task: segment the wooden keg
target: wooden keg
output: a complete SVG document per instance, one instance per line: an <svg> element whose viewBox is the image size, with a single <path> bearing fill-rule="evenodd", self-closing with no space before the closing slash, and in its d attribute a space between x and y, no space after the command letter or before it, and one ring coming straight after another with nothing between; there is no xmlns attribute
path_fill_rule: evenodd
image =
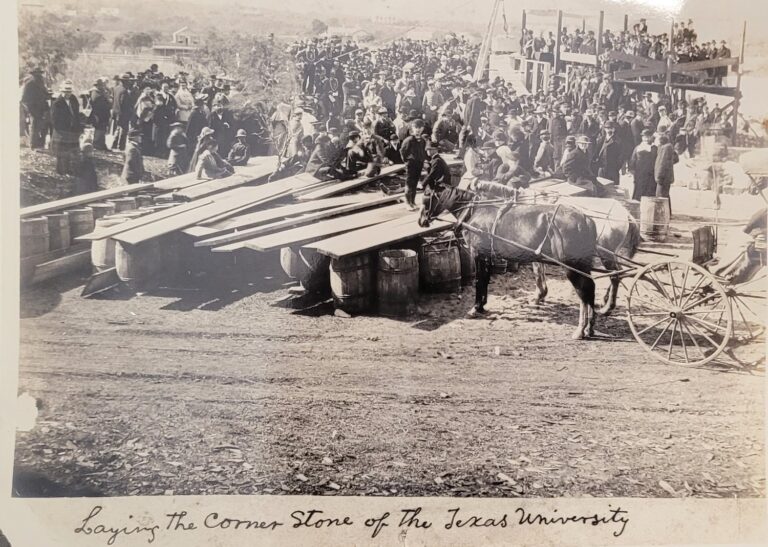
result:
<svg viewBox="0 0 768 547"><path fill-rule="evenodd" d="M506 273L508 268L509 263L506 259L500 258L493 258L492 261L491 273L497 275Z"/></svg>
<svg viewBox="0 0 768 547"><path fill-rule="evenodd" d="M149 283L158 272L161 266L161 248L158 239L153 239L134 245L127 244L117 241L115 245L115 265L117 274L120 279L134 288L139 288Z"/></svg>
<svg viewBox="0 0 768 547"><path fill-rule="evenodd" d="M400 249L380 251L378 255L377 274L376 282L378 310L381 315L393 317L408 316L416 313L418 298L419 270L418 257L416 251Z"/></svg>
<svg viewBox="0 0 768 547"><path fill-rule="evenodd" d="M107 200L115 205L115 212L118 213L131 210L135 210L137 207L136 197L121 197Z"/></svg>
<svg viewBox="0 0 768 547"><path fill-rule="evenodd" d="M419 250L419 270L421 286L424 290L431 292L456 292L460 290L461 284L461 260L455 239L445 241L435 241L424 244Z"/></svg>
<svg viewBox="0 0 768 547"><path fill-rule="evenodd" d="M104 202L106 203L93 203L88 205L93 211L94 221L95 221L105 216L110 215L115 213L115 207L114 203Z"/></svg>
<svg viewBox="0 0 768 547"><path fill-rule="evenodd" d="M91 244L91 260L95 270L99 272L114 267L116 263L115 258L116 241L111 238L102 238L104 239L93 240ZM96 220L96 230L105 228L126 222L129 219L123 218L104 218Z"/></svg>
<svg viewBox="0 0 768 547"><path fill-rule="evenodd" d="M312 249L285 247L280 250L280 261L283 271L290 277L299 281L306 290L313 292L322 292L330 289L330 274L329 270L330 258L319 253Z"/></svg>
<svg viewBox="0 0 768 547"><path fill-rule="evenodd" d="M67 211L69 218L70 235L72 239L79 237L77 236L88 234L93 232L95 225L93 211L90 207L82 207L84 208L71 209Z"/></svg>
<svg viewBox="0 0 768 547"><path fill-rule="evenodd" d="M49 232L49 225L48 220L44 217L28 218L21 220L20 229L20 245L21 257L26 257L40 254L48 252L50 243Z"/></svg>
<svg viewBox="0 0 768 547"><path fill-rule="evenodd" d="M69 220L69 215L66 213L52 214L45 215L48 221L49 237L49 250L67 249L71 244Z"/></svg>
<svg viewBox="0 0 768 547"><path fill-rule="evenodd" d="M330 275L330 284L335 307L351 314L358 314L369 310L373 305L375 271L373 267L373 261L369 252L360 254L351 255L332 260L329 267Z"/></svg>
<svg viewBox="0 0 768 547"><path fill-rule="evenodd" d="M640 209L640 230L641 234L645 239L657 242L664 242L667 238L670 220L669 198L661 197L642 196L641 200Z"/></svg>

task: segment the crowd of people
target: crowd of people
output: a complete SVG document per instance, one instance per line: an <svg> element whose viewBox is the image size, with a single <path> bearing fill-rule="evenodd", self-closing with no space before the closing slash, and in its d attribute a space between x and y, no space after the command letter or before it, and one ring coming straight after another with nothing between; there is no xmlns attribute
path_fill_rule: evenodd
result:
<svg viewBox="0 0 768 547"><path fill-rule="evenodd" d="M724 40L719 43L715 40L698 43L698 36L691 19L672 24L671 50L669 33L649 34L646 19L642 18L628 30L618 32L605 29L600 40L600 49L603 53L614 51L661 61L670 56L674 62L685 62L727 58L731 57L731 52ZM520 42L520 49L528 59L537 59L553 63L556 40L553 32L549 31L545 38L543 30L536 35L532 29L524 29ZM571 32L564 26L560 34L561 51L595 55L598 50L598 35L592 30L575 29ZM706 78L698 78L704 83L721 85L723 79L727 74L727 67L721 67L706 70ZM631 64L625 67L622 63L604 61L603 68L609 72L625 68L631 68Z"/></svg>
<svg viewBox="0 0 768 547"><path fill-rule="evenodd" d="M90 89L75 96L72 81L64 80L56 94L47 88L39 68L33 69L21 85L21 132L32 149L41 149L48 143L57 160L57 173L82 178L84 168L90 172L88 158L94 150L125 150L126 156L123 178L128 182L138 182L144 176L143 157L152 156L168 160L167 176L182 174L196 168L198 155L212 156L218 160L218 170L212 170L209 162L204 162L204 174L225 170L230 173L232 165L246 164L249 155L248 146L243 147L243 130L237 131L232 113L228 108L231 86L224 75L191 79L187 73L181 72L171 77L160 72L156 63L147 70L135 75L131 72L96 79ZM214 150L210 136L214 133L216 137Z"/></svg>
<svg viewBox="0 0 768 547"><path fill-rule="evenodd" d="M634 173L634 199L647 195L667 195L674 176L672 166L679 155L694 156L699 138L710 126L727 124L720 108L710 109L704 100L674 102L671 97L635 91L612 81L610 75L594 67L573 69L567 80L553 78L548 90L534 94L518 93L514 85L499 78L475 82L471 76L480 46L451 35L441 40L398 39L380 48L367 48L335 38L316 38L294 42L289 49L295 56L300 96L284 99L273 108L267 123L271 152L281 157L274 179L306 171L321 179L341 179L374 174L384 165L402 162L406 167L406 196L409 207L415 207L414 196L425 165L428 173L422 184L429 188L449 181L448 169L440 154L454 154L464 162L468 176L494 181L508 187L524 187L535 177L556 175L599 195L598 176L618 183L620 172ZM94 127L89 147L126 149L124 177L130 183L142 179L142 157L148 154L168 158L168 175L197 171L199 177L216 178L233 173L232 166L246 163L250 154L249 133L238 127L229 108L229 87L223 77L191 78L186 73L165 78L154 66L137 77L127 72L106 82L101 78L79 101L66 81L52 104L37 70L23 83L22 101L30 147L43 146L49 122L52 144L61 173L71 172L84 122Z"/></svg>

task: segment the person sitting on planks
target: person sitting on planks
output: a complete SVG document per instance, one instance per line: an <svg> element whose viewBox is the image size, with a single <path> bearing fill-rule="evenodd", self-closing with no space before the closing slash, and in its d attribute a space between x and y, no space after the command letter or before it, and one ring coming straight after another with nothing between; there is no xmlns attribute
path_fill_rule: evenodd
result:
<svg viewBox="0 0 768 547"><path fill-rule="evenodd" d="M214 140L210 140L206 145L198 160L197 175L197 179L217 179L224 178L233 174L235 169L225 160L218 155L218 143Z"/></svg>
<svg viewBox="0 0 768 547"><path fill-rule="evenodd" d="M131 129L128 133L127 140L127 144L125 152L125 159L121 177L129 184L139 183L144 175L143 158L141 147L142 133L140 129Z"/></svg>
<svg viewBox="0 0 768 547"><path fill-rule="evenodd" d="M236 141L229 152L227 160L232 166L242 166L247 165L250 155L249 147L247 141L247 132L243 129L238 129L236 136Z"/></svg>
<svg viewBox="0 0 768 547"><path fill-rule="evenodd" d="M325 133L320 133L317 137L315 146L306 165L305 172L311 174L316 178L320 180L343 180L346 175L344 171L340 168L338 152L333 144L330 136Z"/></svg>
<svg viewBox="0 0 768 547"><path fill-rule="evenodd" d="M362 138L359 132L353 131L349 133L349 141L346 158L346 167L349 174L356 174L365 169L373 159L370 153L362 144Z"/></svg>

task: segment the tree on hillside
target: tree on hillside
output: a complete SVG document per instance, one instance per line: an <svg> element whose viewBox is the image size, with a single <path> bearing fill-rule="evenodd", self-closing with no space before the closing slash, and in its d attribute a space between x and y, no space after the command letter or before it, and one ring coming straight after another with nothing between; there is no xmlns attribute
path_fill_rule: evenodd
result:
<svg viewBox="0 0 768 547"><path fill-rule="evenodd" d="M141 32L137 33L133 32L129 32L121 34L114 38L112 45L114 51L121 50L126 51L134 54L139 53L145 48L150 48L154 45L155 41L153 34L160 34L158 33L151 33Z"/></svg>
<svg viewBox="0 0 768 547"><path fill-rule="evenodd" d="M315 18L311 23L311 27L312 33L317 35L324 33L328 30L328 25L322 21Z"/></svg>
<svg viewBox="0 0 768 547"><path fill-rule="evenodd" d="M48 80L54 80L66 71L67 62L76 58L80 52L92 50L103 42L104 38L101 34L75 27L73 23L58 15L49 12L37 13L24 13L20 16L18 29L19 35L19 46L20 68L23 73L36 66L44 70Z"/></svg>

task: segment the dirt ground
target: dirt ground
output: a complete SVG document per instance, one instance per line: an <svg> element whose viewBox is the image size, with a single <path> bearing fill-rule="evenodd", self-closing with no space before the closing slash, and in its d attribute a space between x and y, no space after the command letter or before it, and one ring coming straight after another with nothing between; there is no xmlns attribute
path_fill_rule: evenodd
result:
<svg viewBox="0 0 768 547"><path fill-rule="evenodd" d="M700 368L662 365L646 354L630 335L622 302L613 317L598 319L596 340L571 341L578 311L575 295L563 275L551 274L549 303L538 309L527 304L533 286L530 269L493 278L488 318L464 318L474 299L472 286L457 295L423 295L418 316L406 321L372 316L335 318L330 301L298 309L291 303L290 284L272 255L260 256L260 263L246 269L245 279L210 275L135 296L120 288L90 299L79 298L83 278L62 279L22 295L20 389L40 399L42 406L36 428L16 436L16 495L308 494L325 495L744 497L764 496L764 376L739 370L726 358ZM753 356L762 353L762 340L747 348Z"/></svg>

